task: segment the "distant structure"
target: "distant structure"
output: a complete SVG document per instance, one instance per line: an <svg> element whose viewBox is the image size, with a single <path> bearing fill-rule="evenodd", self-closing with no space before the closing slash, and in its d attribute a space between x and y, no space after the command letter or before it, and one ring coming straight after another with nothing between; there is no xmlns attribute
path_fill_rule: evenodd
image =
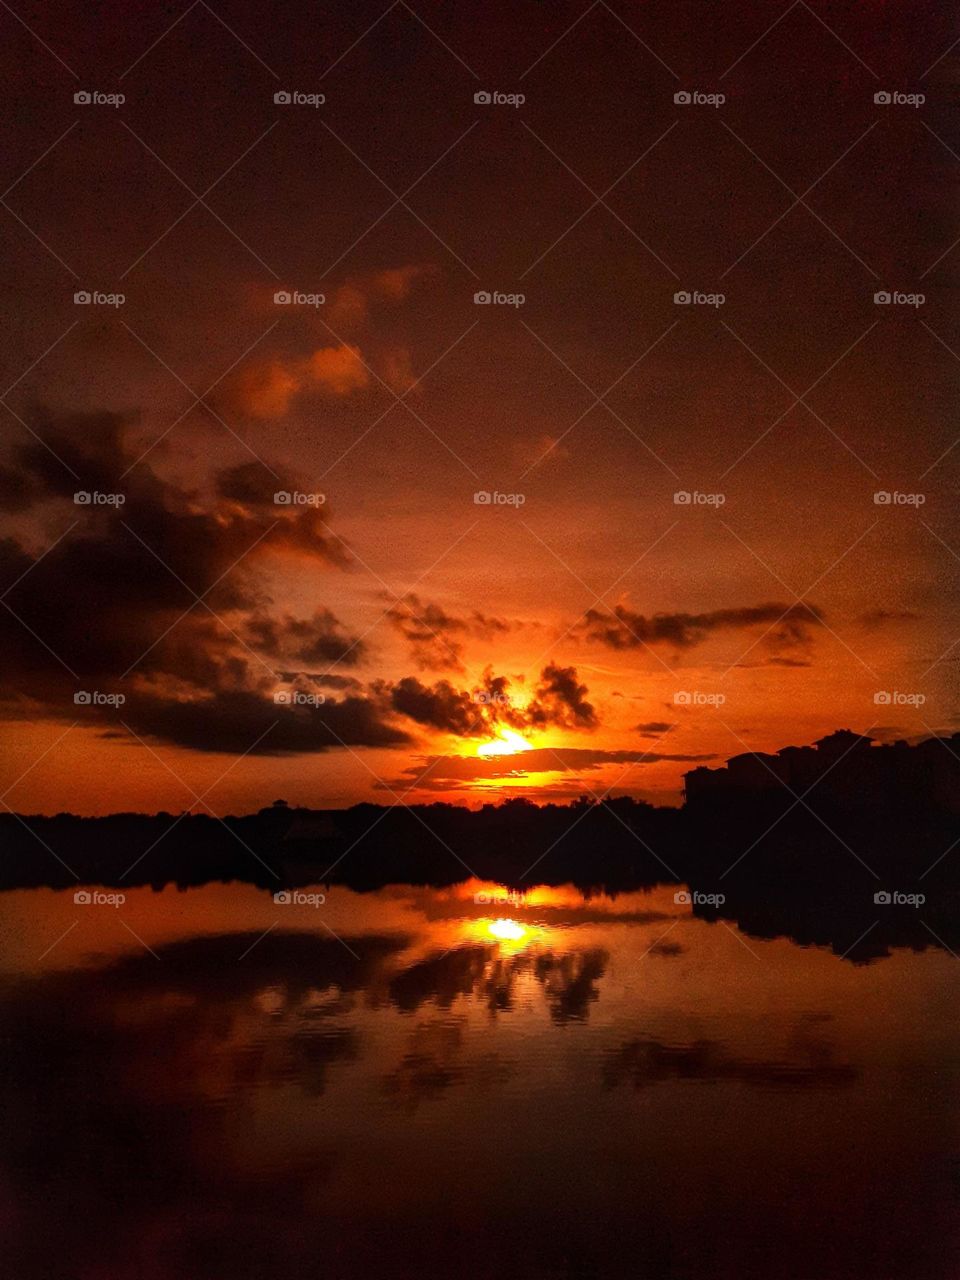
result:
<svg viewBox="0 0 960 1280"><path fill-rule="evenodd" d="M684 795L687 808L700 809L741 803L747 795L766 796L779 793L788 801L815 787L810 800L826 801L847 809L870 809L875 812L910 809L960 813L960 732L948 738L931 737L912 747L904 740L875 746L871 738L842 728L816 741L812 746L788 746L773 754L749 752L732 757L723 768L698 767L684 774Z"/></svg>

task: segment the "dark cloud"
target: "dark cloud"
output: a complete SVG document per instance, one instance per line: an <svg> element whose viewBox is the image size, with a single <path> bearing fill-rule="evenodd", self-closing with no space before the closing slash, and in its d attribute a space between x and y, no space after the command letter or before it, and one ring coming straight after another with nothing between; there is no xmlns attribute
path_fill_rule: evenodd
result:
<svg viewBox="0 0 960 1280"><path fill-rule="evenodd" d="M454 618L437 605L423 602L413 593L398 602L387 612L387 619L408 643L414 664L419 670L448 670L461 672L465 669L462 661L463 645L450 637L467 629L463 620Z"/></svg>
<svg viewBox="0 0 960 1280"><path fill-rule="evenodd" d="M407 677L393 684L381 682L373 686L389 700L394 710L425 726L463 736L488 736L502 726L520 730L542 729L549 726L588 730L597 728L598 720L594 707L586 700L587 686L578 681L576 668L550 664L544 668L532 696L522 705L522 696L513 695L510 678L503 676L494 676L490 667L485 671L481 686L472 691L458 689L445 679L428 686L415 677Z"/></svg>
<svg viewBox="0 0 960 1280"><path fill-rule="evenodd" d="M594 707L586 700L587 686L578 682L576 668L550 664L543 671L534 699L524 711L524 723L532 728L553 725L572 728L593 729L599 724Z"/></svg>
<svg viewBox="0 0 960 1280"><path fill-rule="evenodd" d="M361 638L345 633L339 620L329 608L320 608L308 619L297 619L287 615L277 618L262 614L255 615L248 624L251 645L276 658L295 658L307 663L327 662L354 666L366 656L366 647Z"/></svg>
<svg viewBox="0 0 960 1280"><path fill-rule="evenodd" d="M767 625L775 625L770 640L781 645L806 643L809 639L809 627L823 624L823 613L816 606L800 604L766 603L757 606L718 610L700 614L679 613L644 616L618 604L611 613L590 609L584 616L579 628L587 639L617 650L665 644L685 649L701 644L715 631L742 630Z"/></svg>
<svg viewBox="0 0 960 1280"><path fill-rule="evenodd" d="M280 704L263 692L237 689L217 691L208 697L198 697L187 701L136 694L122 709L122 718L140 736L156 738L198 751L254 754L263 756L318 752L347 745L378 747L400 746L410 742L409 735L389 721L378 701L368 697L349 695L338 701L328 699L322 703Z"/></svg>
<svg viewBox="0 0 960 1280"><path fill-rule="evenodd" d="M207 491L193 491L160 475L142 454L131 417L109 413L56 417L37 410L31 424L47 447L32 439L12 451L3 476L16 482L52 533L36 548L13 536L0 541L0 589L8 592L0 621L0 640L5 654L0 693L12 715L30 709L116 727L118 710L96 705L74 706L75 692L124 693L122 716L138 734L205 751L246 752L258 738L257 753L317 751L341 745L399 745L410 740L381 698L353 689L341 700L274 702L281 675L271 664L356 662L364 649L327 607L302 620L276 611L265 563L279 556L295 556L299 567L342 568L350 562L343 542L330 531L326 506L273 504L277 489L308 489L292 474L275 475L258 461L222 468ZM74 504L76 491L124 496L123 504ZM315 681L294 676L295 688L317 689Z"/></svg>
<svg viewBox="0 0 960 1280"><path fill-rule="evenodd" d="M483 726L490 721L487 709L464 691L455 689L447 680L440 680L430 688L414 677L405 677L391 686L384 686L389 692L390 701L394 710L419 724L450 733L468 735L483 731Z"/></svg>
<svg viewBox="0 0 960 1280"><path fill-rule="evenodd" d="M639 724L635 727L637 732L645 736L658 737L670 731L677 726L674 723L661 721L653 721Z"/></svg>
<svg viewBox="0 0 960 1280"><path fill-rule="evenodd" d="M387 614L388 620L409 644L412 658L418 669L463 672L463 638L470 636L489 641L496 635L507 633L517 625L502 619L481 614L477 611L461 616L453 615L437 604L421 600L415 593L409 593L393 605Z"/></svg>
<svg viewBox="0 0 960 1280"><path fill-rule="evenodd" d="M292 485L291 477L274 477L255 459L220 470L216 479L216 490L219 496L246 506L267 505L274 507L273 494Z"/></svg>
<svg viewBox="0 0 960 1280"><path fill-rule="evenodd" d="M0 464L0 510L12 514L28 510L38 499L43 490L34 477L22 469Z"/></svg>

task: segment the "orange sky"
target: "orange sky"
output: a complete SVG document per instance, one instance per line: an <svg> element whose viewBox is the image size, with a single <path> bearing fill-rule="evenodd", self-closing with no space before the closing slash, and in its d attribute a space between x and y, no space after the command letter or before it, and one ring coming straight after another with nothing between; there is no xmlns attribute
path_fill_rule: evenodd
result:
<svg viewBox="0 0 960 1280"><path fill-rule="evenodd" d="M0 462L3 675L0 679L0 789L18 812L258 808L278 797L310 805L627 793L676 804L684 770L743 751L810 741L842 725L889 739L955 729L955 390L960 341L951 287L955 220L947 193L956 162L941 140L946 63L928 81L926 114L875 105L877 83L911 85L927 65L910 16L878 4L850 48L798 9L772 32L760 3L705 19L699 5L650 6L646 48L599 11L569 36L562 12L495 12L497 66L461 14L435 14L439 36L397 15L358 46L347 14L325 15L311 46L293 26L267 36L261 63L224 33L182 25L125 76L123 108L76 109L72 81L28 34L14 33L8 92L33 104L0 126L11 160L2 256L7 330L0 358L5 423ZM130 11L98 54L67 23L59 40L109 85L143 43ZM476 106L472 95L486 81L527 96L522 108ZM323 109L275 107L278 82L315 93L323 80ZM722 85L722 108L677 106L677 87ZM537 754L477 755L506 728ZM78 289L123 293L122 306L74 304ZM880 289L923 293L923 305L874 304ZM678 290L724 295L722 305L675 302ZM478 290L523 297L522 305L474 303ZM76 504L76 491L123 496L123 503ZM798 47L813 71L794 75Z"/></svg>

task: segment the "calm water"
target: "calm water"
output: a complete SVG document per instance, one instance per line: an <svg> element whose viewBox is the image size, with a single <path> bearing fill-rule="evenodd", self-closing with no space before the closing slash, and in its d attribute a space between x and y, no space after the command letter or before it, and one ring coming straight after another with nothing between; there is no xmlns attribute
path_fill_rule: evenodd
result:
<svg viewBox="0 0 960 1280"><path fill-rule="evenodd" d="M522 902L476 902L498 888L473 882L447 890L394 887L364 896L333 887L322 904L280 904L250 885L129 892L123 905L75 904L72 894L40 890L2 894L2 1217L14 1280L150 1280L330 1277L764 1277L954 1280L960 1271L960 1039L956 1016L956 959L944 951L902 952L866 965L696 919L665 890L586 900L573 889L539 889Z"/></svg>

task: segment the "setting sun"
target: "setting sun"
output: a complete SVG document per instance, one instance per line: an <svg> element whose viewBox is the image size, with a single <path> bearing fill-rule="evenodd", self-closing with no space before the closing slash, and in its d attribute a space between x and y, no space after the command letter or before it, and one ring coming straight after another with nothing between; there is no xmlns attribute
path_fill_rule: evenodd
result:
<svg viewBox="0 0 960 1280"><path fill-rule="evenodd" d="M508 728L500 729L497 738L489 742L479 745L477 749L477 755L484 757L514 754L532 749L532 744L526 740L518 733Z"/></svg>

